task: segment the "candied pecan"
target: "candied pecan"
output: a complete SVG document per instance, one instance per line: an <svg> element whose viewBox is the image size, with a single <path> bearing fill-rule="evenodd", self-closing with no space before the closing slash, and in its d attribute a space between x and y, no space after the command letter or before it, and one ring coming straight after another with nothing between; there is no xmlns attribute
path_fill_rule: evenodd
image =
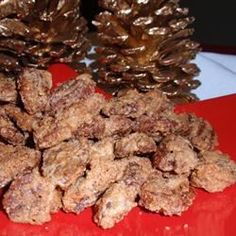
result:
<svg viewBox="0 0 236 236"><path fill-rule="evenodd" d="M40 175L37 169L34 169L33 172L29 172L23 175L17 177L12 183L10 187L4 196L3 202L3 206L7 213L9 217L12 221L17 222L35 224L42 224L51 220L50 212L55 211L55 203L54 201L55 197L58 197L55 192L55 186L47 179L41 176Z"/></svg>
<svg viewBox="0 0 236 236"><path fill-rule="evenodd" d="M151 163L148 159L135 157L133 157L124 160L128 163L124 171L123 176L118 182L113 184L103 195L97 202L95 206L95 212L94 219L96 223L100 226L105 229L113 227L115 223L120 221L127 215L129 211L137 205L136 198L140 190L141 185L144 183L152 171Z"/></svg>
<svg viewBox="0 0 236 236"><path fill-rule="evenodd" d="M135 90L129 90L126 94L120 97L117 97L113 98L103 107L102 111L105 115L109 116L114 115L121 115L127 117L135 118L141 115L145 112L145 108L146 104L140 98L143 96Z"/></svg>
<svg viewBox="0 0 236 236"><path fill-rule="evenodd" d="M139 93L138 91L134 90L129 90L125 92L125 93L118 97L113 98L102 110L104 114L108 116L113 115L122 115L126 117L135 118L136 118L144 114L151 116L156 114L164 110L168 111L173 109L173 105L166 98L159 90L155 89L155 90L149 92L145 94Z"/></svg>
<svg viewBox="0 0 236 236"><path fill-rule="evenodd" d="M235 183L236 183L236 163L232 160L230 160L229 156L219 151L206 151L200 154L201 160L194 170L191 176L191 184L196 187L204 189L209 192L216 192L223 191L227 187Z"/></svg>
<svg viewBox="0 0 236 236"><path fill-rule="evenodd" d="M172 175L164 176L160 171L156 171L149 176L146 182L142 185L140 193L140 199L139 204L149 210L155 212L161 213L165 215L181 215L183 211L186 211L192 203L195 195L191 188L190 189L189 181L187 177L183 175Z"/></svg>
<svg viewBox="0 0 236 236"><path fill-rule="evenodd" d="M157 168L163 171L171 172L175 172L177 174L185 174L189 175L191 170L197 165L198 161L197 155L193 150L193 148L190 142L186 139L180 136L172 135L171 135L167 137L160 143L158 150L154 156L153 161L153 165Z"/></svg>
<svg viewBox="0 0 236 236"><path fill-rule="evenodd" d="M17 97L16 84L13 78L9 78L4 75L5 74L0 73L0 101L3 102L7 102L16 103Z"/></svg>
<svg viewBox="0 0 236 236"><path fill-rule="evenodd" d="M143 133L133 133L118 140L117 141L115 145L115 155L120 158L135 155L142 155L155 152L156 150L156 144L154 140L150 137L147 135Z"/></svg>
<svg viewBox="0 0 236 236"><path fill-rule="evenodd" d="M153 116L143 115L139 117L138 117L136 121L135 127L135 131L144 133L152 137L158 142L165 136L166 136L174 132L176 124L176 123L175 119L171 119L171 116L167 117L168 116Z"/></svg>
<svg viewBox="0 0 236 236"><path fill-rule="evenodd" d="M79 75L75 78L68 80L63 83L55 89L52 92L50 96L47 108L48 113L56 113L60 111L74 103L76 103L80 100L82 99L86 99L95 92L95 88L96 84L91 78L92 78L92 76L88 74L83 74Z"/></svg>
<svg viewBox="0 0 236 236"><path fill-rule="evenodd" d="M43 175L51 180L54 184L59 186L63 189L65 189L71 185L79 177L83 175L86 169L86 165L89 160L89 144L87 140L83 139L84 140L71 140L67 142L63 142L54 147L46 150L43 155L43 163L42 167Z"/></svg>
<svg viewBox="0 0 236 236"><path fill-rule="evenodd" d="M104 120L101 116L97 115L99 116L93 116L89 117L80 127L79 125L78 129L74 132L74 136L77 138L81 137L94 138L100 139L103 135L105 131L105 124Z"/></svg>
<svg viewBox="0 0 236 236"><path fill-rule="evenodd" d="M34 139L36 143L39 148L48 148L56 145L63 141L71 138L79 127L80 127L93 117L100 112L101 107L102 107L105 100L101 95L95 94L87 99L78 103L74 103L69 107L56 114L56 116L52 116L48 115L44 116L42 120L35 124L34 129Z"/></svg>
<svg viewBox="0 0 236 236"><path fill-rule="evenodd" d="M5 111L8 117L16 123L17 127L19 127L22 131L26 131L30 132L32 131L33 123L37 121L37 119L41 118L41 116L39 112L37 115L31 115L23 111L18 107L13 105L8 105L4 107L5 109Z"/></svg>
<svg viewBox="0 0 236 236"><path fill-rule="evenodd" d="M126 163L119 161L114 161L113 142L109 139L105 139L91 147L91 152L90 157L91 161L89 170L86 172L86 176L79 179L66 190L63 199L64 210L68 212L73 212L78 213L90 206L94 205L97 200L102 193L116 181L121 177Z"/></svg>
<svg viewBox="0 0 236 236"><path fill-rule="evenodd" d="M13 179L18 175L28 169L31 169L38 165L40 161L41 157L41 155L39 151L22 146L17 146L15 147L11 145L7 145L0 143L0 188L5 186L6 185Z"/></svg>
<svg viewBox="0 0 236 236"><path fill-rule="evenodd" d="M15 145L24 145L25 143L26 136L18 129L17 128L10 118L7 116L6 112L5 107L1 108L0 109L0 140L1 138L4 142Z"/></svg>
<svg viewBox="0 0 236 236"><path fill-rule="evenodd" d="M214 129L210 123L202 118L190 113L186 113L185 115L182 115L182 121L183 121L182 125L182 129L179 133L188 138L196 149L200 151L209 150L213 150L217 144L217 136Z"/></svg>
<svg viewBox="0 0 236 236"><path fill-rule="evenodd" d="M33 68L25 68L21 74L20 75L18 81L18 87L21 98L23 103L26 110L29 114L34 114L38 112L44 111L48 101L50 89L52 86L52 81L51 74L45 70L41 70Z"/></svg>
<svg viewBox="0 0 236 236"><path fill-rule="evenodd" d="M137 194L133 186L127 186L124 182L120 182L112 185L97 202L94 209L95 213L94 218L95 223L96 223L104 229L112 228L115 224L122 220L128 213L130 211L135 207L138 205L135 201Z"/></svg>

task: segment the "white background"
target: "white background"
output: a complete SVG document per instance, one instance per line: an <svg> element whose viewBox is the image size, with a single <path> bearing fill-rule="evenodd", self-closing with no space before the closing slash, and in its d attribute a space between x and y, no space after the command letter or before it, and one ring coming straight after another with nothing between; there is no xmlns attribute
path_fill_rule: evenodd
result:
<svg viewBox="0 0 236 236"><path fill-rule="evenodd" d="M201 74L196 78L201 81L202 84L197 89L192 91L202 100L217 97L230 94L236 93L236 56L232 55L229 55L212 53L200 52L194 62L198 65L201 70Z"/></svg>

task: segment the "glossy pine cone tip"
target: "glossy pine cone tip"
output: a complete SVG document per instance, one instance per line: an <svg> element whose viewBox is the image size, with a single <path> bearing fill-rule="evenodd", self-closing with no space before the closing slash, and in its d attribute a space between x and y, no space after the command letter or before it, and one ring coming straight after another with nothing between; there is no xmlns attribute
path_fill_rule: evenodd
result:
<svg viewBox="0 0 236 236"><path fill-rule="evenodd" d="M60 0L47 0L43 1L37 0L23 0L19 1L15 0L8 0L0 2L0 70L8 72L15 72L20 70L22 66L46 67L53 62L64 62L66 63L77 62L84 57L89 46L88 40L84 37L87 30L86 21L81 17L79 12L80 4L80 0L72 0L68 1Z"/></svg>
<svg viewBox="0 0 236 236"><path fill-rule="evenodd" d="M186 27L193 22L194 18L188 16L188 9L179 7L178 0L99 0L99 5L106 10L99 14L94 22L98 30L98 38L102 42L102 46L97 48L97 53L101 55L98 57L99 71L99 76L100 82L114 86L114 88L135 87L142 91L146 91L156 87L160 88L171 98L178 102L182 102L191 101L196 99L195 95L191 94L191 90L197 88L201 83L197 80L193 80L193 77L197 76L199 72L198 66L190 62L200 50L198 43L194 42L189 39L194 30Z"/></svg>

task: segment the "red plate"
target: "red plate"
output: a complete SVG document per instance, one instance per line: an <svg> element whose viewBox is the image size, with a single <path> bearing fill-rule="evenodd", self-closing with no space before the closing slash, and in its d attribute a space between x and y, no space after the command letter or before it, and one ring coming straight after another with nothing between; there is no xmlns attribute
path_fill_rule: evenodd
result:
<svg viewBox="0 0 236 236"><path fill-rule="evenodd" d="M236 235L236 226L235 222L236 216L236 185L228 188L223 192L211 194L198 190L196 199L190 209L180 217L166 217L150 213L143 211L138 208L133 209L123 221L119 223L113 228L109 230L102 230L93 223L92 218L92 210L88 209L78 215L68 214L61 212L57 213L52 216L52 221L41 226L34 226L27 224L20 224L12 223L2 211L0 213L0 236L31 236L35 235L39 236L50 235L60 236L95 235L146 235L150 236L154 235L163 236L232 236ZM236 111L235 107L236 101L236 95L231 95L223 97L186 105L178 107L177 110L184 111L190 111L209 120L215 128L219 136L219 148L223 151L231 155L232 158L236 160L236 145L235 141L236 129ZM53 75L55 85L75 75L75 72L65 65L55 65L50 68Z"/></svg>

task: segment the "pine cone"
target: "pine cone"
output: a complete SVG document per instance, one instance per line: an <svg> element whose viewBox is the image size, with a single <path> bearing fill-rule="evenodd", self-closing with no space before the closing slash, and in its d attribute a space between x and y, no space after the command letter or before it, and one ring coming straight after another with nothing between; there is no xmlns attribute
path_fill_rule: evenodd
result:
<svg viewBox="0 0 236 236"><path fill-rule="evenodd" d="M15 0L9 0L5 1L0 1L0 70L8 72L15 72L20 70L22 66L31 66L43 68L54 62L61 62L68 63L77 62L84 57L88 49L89 45L88 40L84 37L87 30L86 22L84 18L80 17L79 9L80 5L80 0L72 0L68 1L60 0L46 0L42 1L38 0L23 0L19 1Z"/></svg>
<svg viewBox="0 0 236 236"><path fill-rule="evenodd" d="M98 15L93 23L97 26L99 41L103 42L103 46L96 49L97 53L100 55L98 59L99 69L99 81L115 87L135 87L142 91L146 91L157 87L161 89L171 98L175 99L179 102L196 100L196 96L189 92L200 85L199 81L193 79L199 72L198 66L190 62L196 55L199 50L199 44L190 40L189 37L193 34L193 29L187 28L189 24L193 22L193 17L188 17L188 9L179 7L178 0L145 0L141 1L137 0L99 0L100 6L106 10Z"/></svg>

